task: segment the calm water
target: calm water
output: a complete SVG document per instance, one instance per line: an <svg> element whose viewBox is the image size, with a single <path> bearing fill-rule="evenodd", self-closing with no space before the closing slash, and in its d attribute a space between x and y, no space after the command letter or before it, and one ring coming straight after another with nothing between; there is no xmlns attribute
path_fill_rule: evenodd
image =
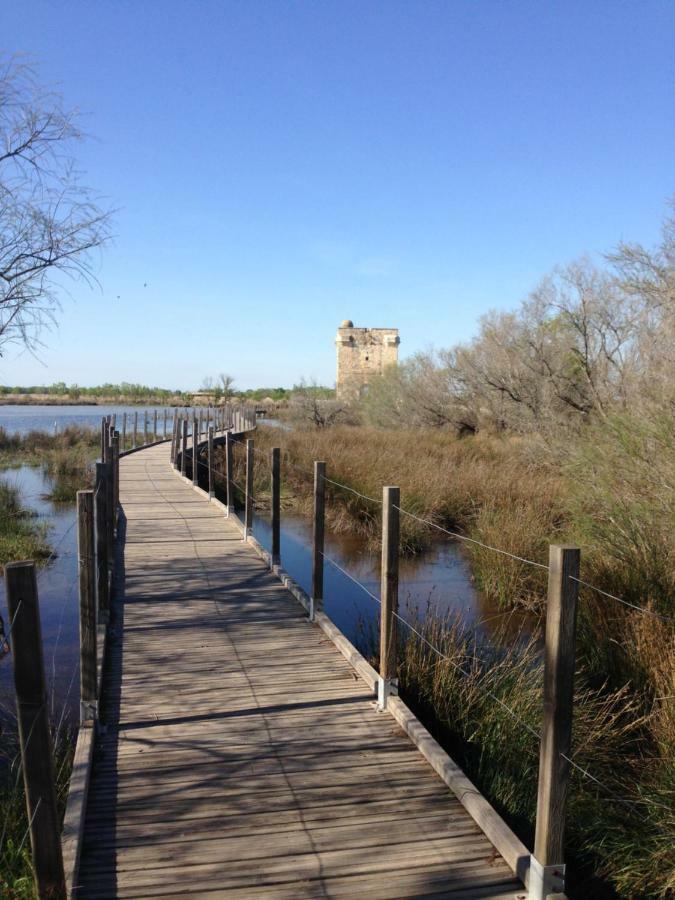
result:
<svg viewBox="0 0 675 900"><path fill-rule="evenodd" d="M50 480L44 476L40 468L23 467L0 471L0 480L16 486L20 489L24 504L36 512L47 529L47 539L52 548L57 548L54 558L38 572L38 593L40 606L45 668L50 706L58 713L65 704L73 710L79 701L79 675L78 658L79 624L77 580L75 504L55 504L42 497L50 488ZM0 662L0 715L3 709L14 709L11 657L6 655ZM7 629L9 621L6 603L4 578L0 584L0 611Z"/></svg>
<svg viewBox="0 0 675 900"><path fill-rule="evenodd" d="M468 625L474 626L479 637L486 640L505 624L504 614L487 601L474 587L467 558L458 544L440 539L429 549L415 556L401 559L399 577L399 603L402 617L411 622L428 614L438 615L459 614ZM378 624L380 585L380 556L365 549L362 539L326 533L325 556L338 565L326 561L324 569L324 606L326 613L347 637L361 649L368 649ZM312 559L311 549L312 526L304 517L282 513L281 558L283 567L306 592L310 594ZM254 514L253 533L266 550L271 551L271 524L267 516ZM508 630L515 637L521 633L527 621L526 616L509 613Z"/></svg>
<svg viewBox="0 0 675 900"><path fill-rule="evenodd" d="M61 432L67 425L76 425L81 427L94 429L99 427L102 417L115 414L120 424L122 415L126 411L130 428L134 413L138 413L139 427L142 427L143 415L147 411L151 423L156 408L158 412L158 431L162 434L164 419L164 407L125 406L115 405L61 406L26 406L0 405L0 425L9 433L24 434L33 429L42 430L52 433ZM171 434L171 418L174 408L167 408L167 434Z"/></svg>

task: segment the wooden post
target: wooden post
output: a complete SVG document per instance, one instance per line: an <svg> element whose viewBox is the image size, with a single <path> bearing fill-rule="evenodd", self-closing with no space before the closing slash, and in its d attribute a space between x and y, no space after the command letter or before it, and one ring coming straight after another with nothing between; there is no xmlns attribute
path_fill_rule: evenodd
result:
<svg viewBox="0 0 675 900"><path fill-rule="evenodd" d="M107 427L106 418L102 416L101 425L101 460L104 461L106 454Z"/></svg>
<svg viewBox="0 0 675 900"><path fill-rule="evenodd" d="M326 465L325 461L314 461L314 486L312 564L312 587L310 601L309 620L313 621L317 610L323 606L325 522L325 487Z"/></svg>
<svg viewBox="0 0 675 900"><path fill-rule="evenodd" d="M251 438L246 440L246 470L245 493L245 510L244 533L244 539L245 541L252 530L253 506L253 485L254 463L254 442Z"/></svg>
<svg viewBox="0 0 675 900"><path fill-rule="evenodd" d="M158 413L157 409L154 410L153 429L153 442L157 441L157 431L158 417Z"/></svg>
<svg viewBox="0 0 675 900"><path fill-rule="evenodd" d="M143 413L143 424L144 446L148 445L148 413L146 408Z"/></svg>
<svg viewBox="0 0 675 900"><path fill-rule="evenodd" d="M80 725L92 725L96 718L97 684L97 641L96 586L94 523L94 492L90 490L79 490L77 494L77 527L80 623Z"/></svg>
<svg viewBox="0 0 675 900"><path fill-rule="evenodd" d="M549 549L549 571L546 622L544 676L544 717L541 737L535 843L530 869L529 896L533 900L542 900L553 893L563 893L565 889L564 836L566 801L569 777L569 755L571 746L575 653L576 612L579 589L580 555L579 547L552 544Z"/></svg>
<svg viewBox="0 0 675 900"><path fill-rule="evenodd" d="M134 412L133 439L133 449L137 448L138 438L138 412L136 409Z"/></svg>
<svg viewBox="0 0 675 900"><path fill-rule="evenodd" d="M230 432L226 432L226 471L227 493L227 512L228 518L234 511L234 495L233 472L233 445Z"/></svg>
<svg viewBox="0 0 675 900"><path fill-rule="evenodd" d="M14 562L5 566L6 592L13 647L12 653L18 726L27 811L31 841L33 866L38 897L66 899L66 889L61 846L60 825L56 801L52 744L48 721L48 710L37 586L34 562Z"/></svg>
<svg viewBox="0 0 675 900"><path fill-rule="evenodd" d="M122 450L126 450L126 441L127 419L127 414L128 413L124 412L122 418L121 448Z"/></svg>
<svg viewBox="0 0 675 900"><path fill-rule="evenodd" d="M112 439L111 454L111 459L113 475L113 519L116 525L119 506L119 455L120 449L119 440L119 432L115 431Z"/></svg>
<svg viewBox="0 0 675 900"><path fill-rule="evenodd" d="M109 592L107 523L108 519L106 506L107 498L107 490L105 482L107 469L105 463L96 463L95 499L96 519L96 546L98 614L101 622L107 623L109 615Z"/></svg>
<svg viewBox="0 0 675 900"><path fill-rule="evenodd" d="M163 414L163 438L166 439L167 435L167 421L168 411L167 407L164 407Z"/></svg>
<svg viewBox="0 0 675 900"><path fill-rule="evenodd" d="M280 468L280 448L273 448L271 452L271 499L272 529L272 565L280 565L281 558L280 547L280 503L281 491Z"/></svg>
<svg viewBox="0 0 675 900"><path fill-rule="evenodd" d="M114 539L115 517L114 494L114 474L113 465L110 459L106 463L106 476L105 480L106 496L106 512L107 516L106 531L109 570L112 570L114 558Z"/></svg>
<svg viewBox="0 0 675 900"><path fill-rule="evenodd" d="M177 422L177 418L175 413L174 415L172 425L172 432L170 452L170 461L172 465L175 469L175 446L176 440Z"/></svg>
<svg viewBox="0 0 675 900"><path fill-rule="evenodd" d="M200 406L198 424L198 436L200 439L203 432L203 410Z"/></svg>
<svg viewBox="0 0 675 900"><path fill-rule="evenodd" d="M187 440L188 425L187 416L183 419L182 428L182 440L181 463L181 474L184 478L186 475L186 455L188 438Z"/></svg>
<svg viewBox="0 0 675 900"><path fill-rule="evenodd" d="M397 620L395 616L398 612L399 551L400 515L400 487L386 486L383 489L381 587L380 648L380 660L378 690L378 705L381 710L386 708L388 696L397 694Z"/></svg>
<svg viewBox="0 0 675 900"><path fill-rule="evenodd" d="M192 482L196 487L198 484L198 467L199 463L198 458L198 444L199 440L198 423L196 412L193 409L192 430Z"/></svg>
<svg viewBox="0 0 675 900"><path fill-rule="evenodd" d="M211 498L215 496L214 475L213 465L214 461L214 430L212 425L208 425L208 455L207 459L208 465L208 491Z"/></svg>

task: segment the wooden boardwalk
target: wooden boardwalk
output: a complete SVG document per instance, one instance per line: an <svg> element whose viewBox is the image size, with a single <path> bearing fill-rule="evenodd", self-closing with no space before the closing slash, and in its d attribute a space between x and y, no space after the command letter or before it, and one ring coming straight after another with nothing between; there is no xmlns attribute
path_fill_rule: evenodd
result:
<svg viewBox="0 0 675 900"><path fill-rule="evenodd" d="M77 897L92 897L365 898L440 897L505 899L525 896L522 885L465 810L389 714L376 711L373 694L319 627L307 621L304 610L242 538L239 527L172 470L167 443L123 457L120 462L124 595L117 598L104 675L101 708L102 732L97 739L87 807Z"/></svg>

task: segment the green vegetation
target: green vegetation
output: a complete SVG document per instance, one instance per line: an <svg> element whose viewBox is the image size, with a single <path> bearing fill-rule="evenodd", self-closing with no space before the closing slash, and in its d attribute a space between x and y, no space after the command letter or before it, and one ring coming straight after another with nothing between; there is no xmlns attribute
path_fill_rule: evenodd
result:
<svg viewBox="0 0 675 900"><path fill-rule="evenodd" d="M28 822L16 727L7 727L13 720L8 710L0 710L0 721L4 725L0 742L0 807L2 818L0 853L0 896L9 900L34 900L37 895L35 889L31 863L30 837L27 832ZM54 746L54 770L56 777L56 789L59 814L62 820L65 811L76 736L73 729L64 720L59 729L52 727Z"/></svg>
<svg viewBox="0 0 675 900"><path fill-rule="evenodd" d="M26 509L21 503L19 490L0 480L0 569L6 563L13 560L45 558L49 553L44 527L30 510Z"/></svg>
<svg viewBox="0 0 675 900"><path fill-rule="evenodd" d="M34 430L23 435L9 434L0 426L0 469L20 465L42 466L53 482L48 498L54 501L74 501L77 490L92 487L94 473L93 462L100 453L100 439L97 432L84 428L69 426L57 434Z"/></svg>
<svg viewBox="0 0 675 900"><path fill-rule="evenodd" d="M458 620L440 620L432 618L415 624L422 634L445 654L449 661L441 661L414 633L402 641L399 676L401 692L456 760L529 845L533 843L538 771L538 741L522 722L538 734L541 726L541 689L543 669L536 641L518 642L504 634L487 645ZM673 779L662 766L645 765L647 754L641 705L627 685L615 690L599 685L581 667L575 682L575 715L572 758L606 785L611 793L600 789L574 769L568 801L567 838L570 872L568 896L582 898L612 897L606 879L625 897L666 896L673 886L672 818L666 813L672 800Z"/></svg>

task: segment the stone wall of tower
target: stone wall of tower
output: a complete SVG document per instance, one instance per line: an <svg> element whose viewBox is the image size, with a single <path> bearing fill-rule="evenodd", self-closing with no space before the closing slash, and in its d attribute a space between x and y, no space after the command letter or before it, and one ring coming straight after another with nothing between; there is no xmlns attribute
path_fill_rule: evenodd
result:
<svg viewBox="0 0 675 900"><path fill-rule="evenodd" d="M354 399L361 396L374 376L380 375L388 366L397 364L400 340L398 330L393 328L357 328L350 324L343 324L338 330L336 340L337 360L336 392L339 399Z"/></svg>

